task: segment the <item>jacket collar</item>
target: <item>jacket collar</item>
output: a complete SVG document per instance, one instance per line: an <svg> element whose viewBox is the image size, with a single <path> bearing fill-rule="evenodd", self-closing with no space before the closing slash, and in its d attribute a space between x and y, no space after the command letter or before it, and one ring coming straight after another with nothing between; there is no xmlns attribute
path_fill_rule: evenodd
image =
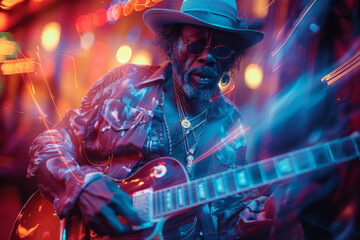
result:
<svg viewBox="0 0 360 240"><path fill-rule="evenodd" d="M164 64L166 65L159 67L160 66L156 66L157 70L151 75L147 78L139 83L138 83L133 86L137 89L143 88L149 86L151 86L155 84L163 83L165 80L165 69L166 69L168 65Z"/></svg>

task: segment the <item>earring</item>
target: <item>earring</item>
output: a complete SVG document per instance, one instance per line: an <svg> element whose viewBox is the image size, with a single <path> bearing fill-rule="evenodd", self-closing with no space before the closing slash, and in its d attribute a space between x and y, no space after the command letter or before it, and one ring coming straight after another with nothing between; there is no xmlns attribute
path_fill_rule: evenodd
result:
<svg viewBox="0 0 360 240"><path fill-rule="evenodd" d="M167 55L168 58L168 62L171 63L172 61L172 57L171 59L172 55L172 52L169 52Z"/></svg>
<svg viewBox="0 0 360 240"><path fill-rule="evenodd" d="M221 86L224 87L228 85L230 81L230 77L228 73L223 73L222 77L221 78Z"/></svg>

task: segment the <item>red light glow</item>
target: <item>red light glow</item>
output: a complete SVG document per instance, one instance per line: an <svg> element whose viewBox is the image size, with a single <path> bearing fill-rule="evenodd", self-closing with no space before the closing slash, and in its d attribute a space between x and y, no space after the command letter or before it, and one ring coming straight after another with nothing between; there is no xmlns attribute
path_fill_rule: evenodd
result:
<svg viewBox="0 0 360 240"><path fill-rule="evenodd" d="M25 0L2 0L0 6L0 8L7 10L11 9L12 8L17 4L22 2Z"/></svg>
<svg viewBox="0 0 360 240"><path fill-rule="evenodd" d="M93 21L95 25L95 26L100 27L98 26L102 26L106 24L106 20L107 14L105 9L102 8L98 10L94 13L93 17Z"/></svg>
<svg viewBox="0 0 360 240"><path fill-rule="evenodd" d="M6 13L0 12L0 31L5 31L7 29L8 25L8 15Z"/></svg>

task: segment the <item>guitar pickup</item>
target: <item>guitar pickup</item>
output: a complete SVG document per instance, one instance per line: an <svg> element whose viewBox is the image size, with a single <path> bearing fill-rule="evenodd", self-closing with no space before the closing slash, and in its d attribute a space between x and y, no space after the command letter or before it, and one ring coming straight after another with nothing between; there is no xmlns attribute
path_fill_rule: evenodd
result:
<svg viewBox="0 0 360 240"><path fill-rule="evenodd" d="M140 191L135 192L133 195L133 207L140 211L138 214L139 216L145 223L141 225L137 226L133 226L133 230L136 230L146 228L153 226L153 200L152 196L153 190L152 188L148 188Z"/></svg>

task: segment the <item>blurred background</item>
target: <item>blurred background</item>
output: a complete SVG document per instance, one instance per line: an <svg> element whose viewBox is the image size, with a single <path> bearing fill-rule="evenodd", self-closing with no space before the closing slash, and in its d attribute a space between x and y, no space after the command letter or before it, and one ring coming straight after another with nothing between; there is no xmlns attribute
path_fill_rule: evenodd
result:
<svg viewBox="0 0 360 240"><path fill-rule="evenodd" d="M179 9L182 0L0 0L0 209L0 239L7 239L16 217L22 206L36 189L36 185L25 178L28 161L28 149L33 139L41 132L59 122L68 109L79 107L81 99L95 81L109 70L127 63L160 65L166 62L154 40L154 34L148 30L142 21L142 14L146 9L157 7L162 8ZM265 38L261 43L249 50L240 67L231 73L231 80L227 86L220 86L223 93L242 110L245 125L251 128L246 134L248 139L248 161L255 161L319 143L347 136L360 129L360 0L237 0L240 17L246 16L250 27L265 32ZM351 165L335 169L330 175L338 178L329 185L324 179L315 179L326 192L299 208L303 210L302 220L308 239L330 239L335 236L345 236L338 239L360 239L359 228L359 195L358 166ZM309 186L307 182L296 186L303 189ZM320 236L329 236L329 238L316 238Z"/></svg>

